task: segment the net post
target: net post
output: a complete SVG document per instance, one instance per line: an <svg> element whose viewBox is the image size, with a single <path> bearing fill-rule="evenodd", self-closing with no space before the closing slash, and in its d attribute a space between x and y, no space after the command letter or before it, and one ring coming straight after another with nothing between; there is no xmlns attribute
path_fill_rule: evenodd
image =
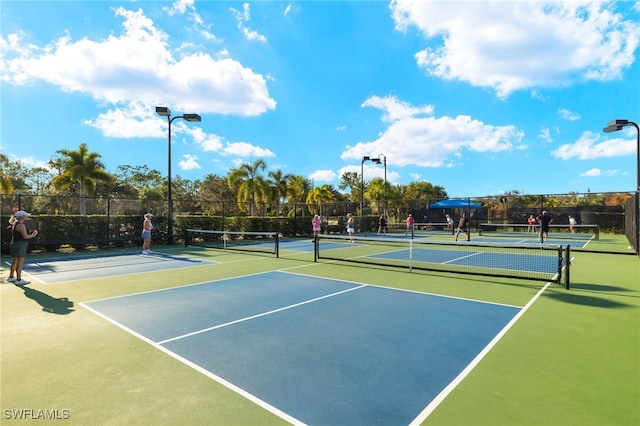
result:
<svg viewBox="0 0 640 426"><path fill-rule="evenodd" d="M318 261L319 253L319 237L318 235L314 235L314 262L316 262Z"/></svg>
<svg viewBox="0 0 640 426"><path fill-rule="evenodd" d="M566 252L565 257L566 255L566 259L565 261L566 265L565 276L565 289L569 290L570 288L570 273L571 257L570 245L567 245L565 250Z"/></svg>
<svg viewBox="0 0 640 426"><path fill-rule="evenodd" d="M275 254L278 259L279 257L279 234L280 233L276 232L275 237Z"/></svg>
<svg viewBox="0 0 640 426"><path fill-rule="evenodd" d="M189 235L188 232L189 230L185 228L184 231L184 247L186 248L188 245L188 239Z"/></svg>
<svg viewBox="0 0 640 426"><path fill-rule="evenodd" d="M562 245L559 245L557 251L558 256L557 265L557 281L555 281L559 284L561 284L562 280L563 260L563 256L564 254Z"/></svg>
<svg viewBox="0 0 640 426"><path fill-rule="evenodd" d="M411 272L413 269L413 240L412 238L409 242L409 271Z"/></svg>
<svg viewBox="0 0 640 426"><path fill-rule="evenodd" d="M596 225L595 240L599 240L600 238L599 239L600 233L600 226L601 225L597 224Z"/></svg>

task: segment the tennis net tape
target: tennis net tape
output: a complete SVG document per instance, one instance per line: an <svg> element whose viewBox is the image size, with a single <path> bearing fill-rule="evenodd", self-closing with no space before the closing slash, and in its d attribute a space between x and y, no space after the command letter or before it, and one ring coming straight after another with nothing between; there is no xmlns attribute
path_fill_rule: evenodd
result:
<svg viewBox="0 0 640 426"><path fill-rule="evenodd" d="M425 239L382 237L361 237L352 242L343 236L321 234L314 238L314 262L323 259L344 262L353 262L394 267L450 272L466 274L517 278L535 280L552 281L561 284L564 272L565 288L569 289L570 246L539 244L500 244L478 243L462 241L456 242L438 242Z"/></svg>
<svg viewBox="0 0 640 426"><path fill-rule="evenodd" d="M480 223L478 226L479 235L512 237L522 238L524 236L536 235L540 230L540 224L533 225L508 223ZM550 224L550 238L556 237L566 239L588 240L590 239L599 240L600 228L598 224L588 224L574 225L573 228L569 225L560 225Z"/></svg>
<svg viewBox="0 0 640 426"><path fill-rule="evenodd" d="M184 235L184 241L185 247L190 246L196 246L219 249L223 249L238 250L250 252L269 253L279 256L279 234L274 232L227 231L194 229L186 229Z"/></svg>

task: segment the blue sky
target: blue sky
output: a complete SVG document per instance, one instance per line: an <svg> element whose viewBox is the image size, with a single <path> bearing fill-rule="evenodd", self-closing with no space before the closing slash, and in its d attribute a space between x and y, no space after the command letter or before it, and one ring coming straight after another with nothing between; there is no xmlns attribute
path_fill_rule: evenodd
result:
<svg viewBox="0 0 640 426"><path fill-rule="evenodd" d="M640 2L585 1L565 2L519 1L339 1L259 2L195 1L1 1L0 8L1 152L29 167L45 166L58 149L76 149L83 142L100 155L111 173L120 165L144 165L167 174L167 120L155 115L155 106L168 106L174 115L197 113L203 117L199 124L177 119L172 124L172 174L195 181L209 174L226 175L229 169L262 157L271 169L306 176L317 185L328 183L337 187L344 172L361 172L363 155L387 159L387 181L397 185L423 180L444 187L451 197L497 195L514 189L527 194L578 192L633 191L636 185L636 131L632 126L611 134L601 130L613 118L640 121ZM384 177L384 166L364 162L364 178Z"/></svg>

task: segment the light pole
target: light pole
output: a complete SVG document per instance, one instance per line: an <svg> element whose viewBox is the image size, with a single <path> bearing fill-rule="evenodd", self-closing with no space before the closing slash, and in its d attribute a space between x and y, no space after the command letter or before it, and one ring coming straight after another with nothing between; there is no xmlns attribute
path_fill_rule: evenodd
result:
<svg viewBox="0 0 640 426"><path fill-rule="evenodd" d="M380 161L380 157L383 157L384 171L384 196L385 200L384 205L384 213L385 217L388 217L387 212L387 159L386 155L382 154L378 154L378 165Z"/></svg>
<svg viewBox="0 0 640 426"><path fill-rule="evenodd" d="M167 243L170 245L174 243L173 226L173 204L172 200L171 165L171 127L173 120L181 118L190 122L201 122L201 116L197 114L185 114L178 116L171 117L171 110L167 107L155 106L156 113L160 116L167 117L168 125L168 177L167 181L168 185L167 195L168 203L168 210Z"/></svg>
<svg viewBox="0 0 640 426"><path fill-rule="evenodd" d="M360 199L361 227L361 231L362 229L366 237L366 227L364 223L364 185L363 168L364 162L368 161L372 161L373 163L380 164L380 158L372 158L368 156L363 156L361 163L361 188Z"/></svg>
<svg viewBox="0 0 640 426"><path fill-rule="evenodd" d="M607 126L602 130L606 133L609 133L622 130L625 126L632 126L636 128L637 142L637 172L636 197L636 203L638 210L636 213L636 219L640 218L640 129L637 123L624 119L617 119L609 122ZM634 223L635 228L636 252L640 256L640 223Z"/></svg>

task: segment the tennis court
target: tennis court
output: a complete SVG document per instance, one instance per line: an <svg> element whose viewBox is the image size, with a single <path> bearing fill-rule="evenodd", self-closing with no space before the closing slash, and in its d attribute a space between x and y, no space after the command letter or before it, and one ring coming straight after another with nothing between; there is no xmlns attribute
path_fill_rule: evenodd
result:
<svg viewBox="0 0 640 426"><path fill-rule="evenodd" d="M2 424L21 424L36 417L69 424L243 425L252 424L366 425L539 424L638 424L640 387L638 352L640 348L640 292L637 281L640 269L637 257L576 252L572 264L571 290L550 281L392 267L366 244L327 240L325 250L370 258L367 263L315 258L313 241L306 239L281 241L278 257L271 251L220 250L190 245L162 248L155 258L134 253L105 253L98 256L28 257L34 284L24 288L2 283ZM509 264L526 264L526 260L514 257ZM443 253L414 254L417 259ZM460 256L451 247L449 256ZM8 275L3 261L2 277Z"/></svg>
<svg viewBox="0 0 640 426"><path fill-rule="evenodd" d="M301 424L364 424L405 425L411 423L480 353L520 311L519 307L417 293L290 273L270 272L149 293L89 302L83 304L100 315L201 369L207 375L253 396L259 404L288 420ZM139 312L149 312L141 318Z"/></svg>
<svg viewBox="0 0 640 426"><path fill-rule="evenodd" d="M205 265L212 262L205 260L155 252L149 255L143 255L139 253L129 253L118 255L72 256L65 258L45 258L33 260L27 258L24 263L23 272L33 279L45 284L50 284L95 278L111 277L162 270Z"/></svg>

